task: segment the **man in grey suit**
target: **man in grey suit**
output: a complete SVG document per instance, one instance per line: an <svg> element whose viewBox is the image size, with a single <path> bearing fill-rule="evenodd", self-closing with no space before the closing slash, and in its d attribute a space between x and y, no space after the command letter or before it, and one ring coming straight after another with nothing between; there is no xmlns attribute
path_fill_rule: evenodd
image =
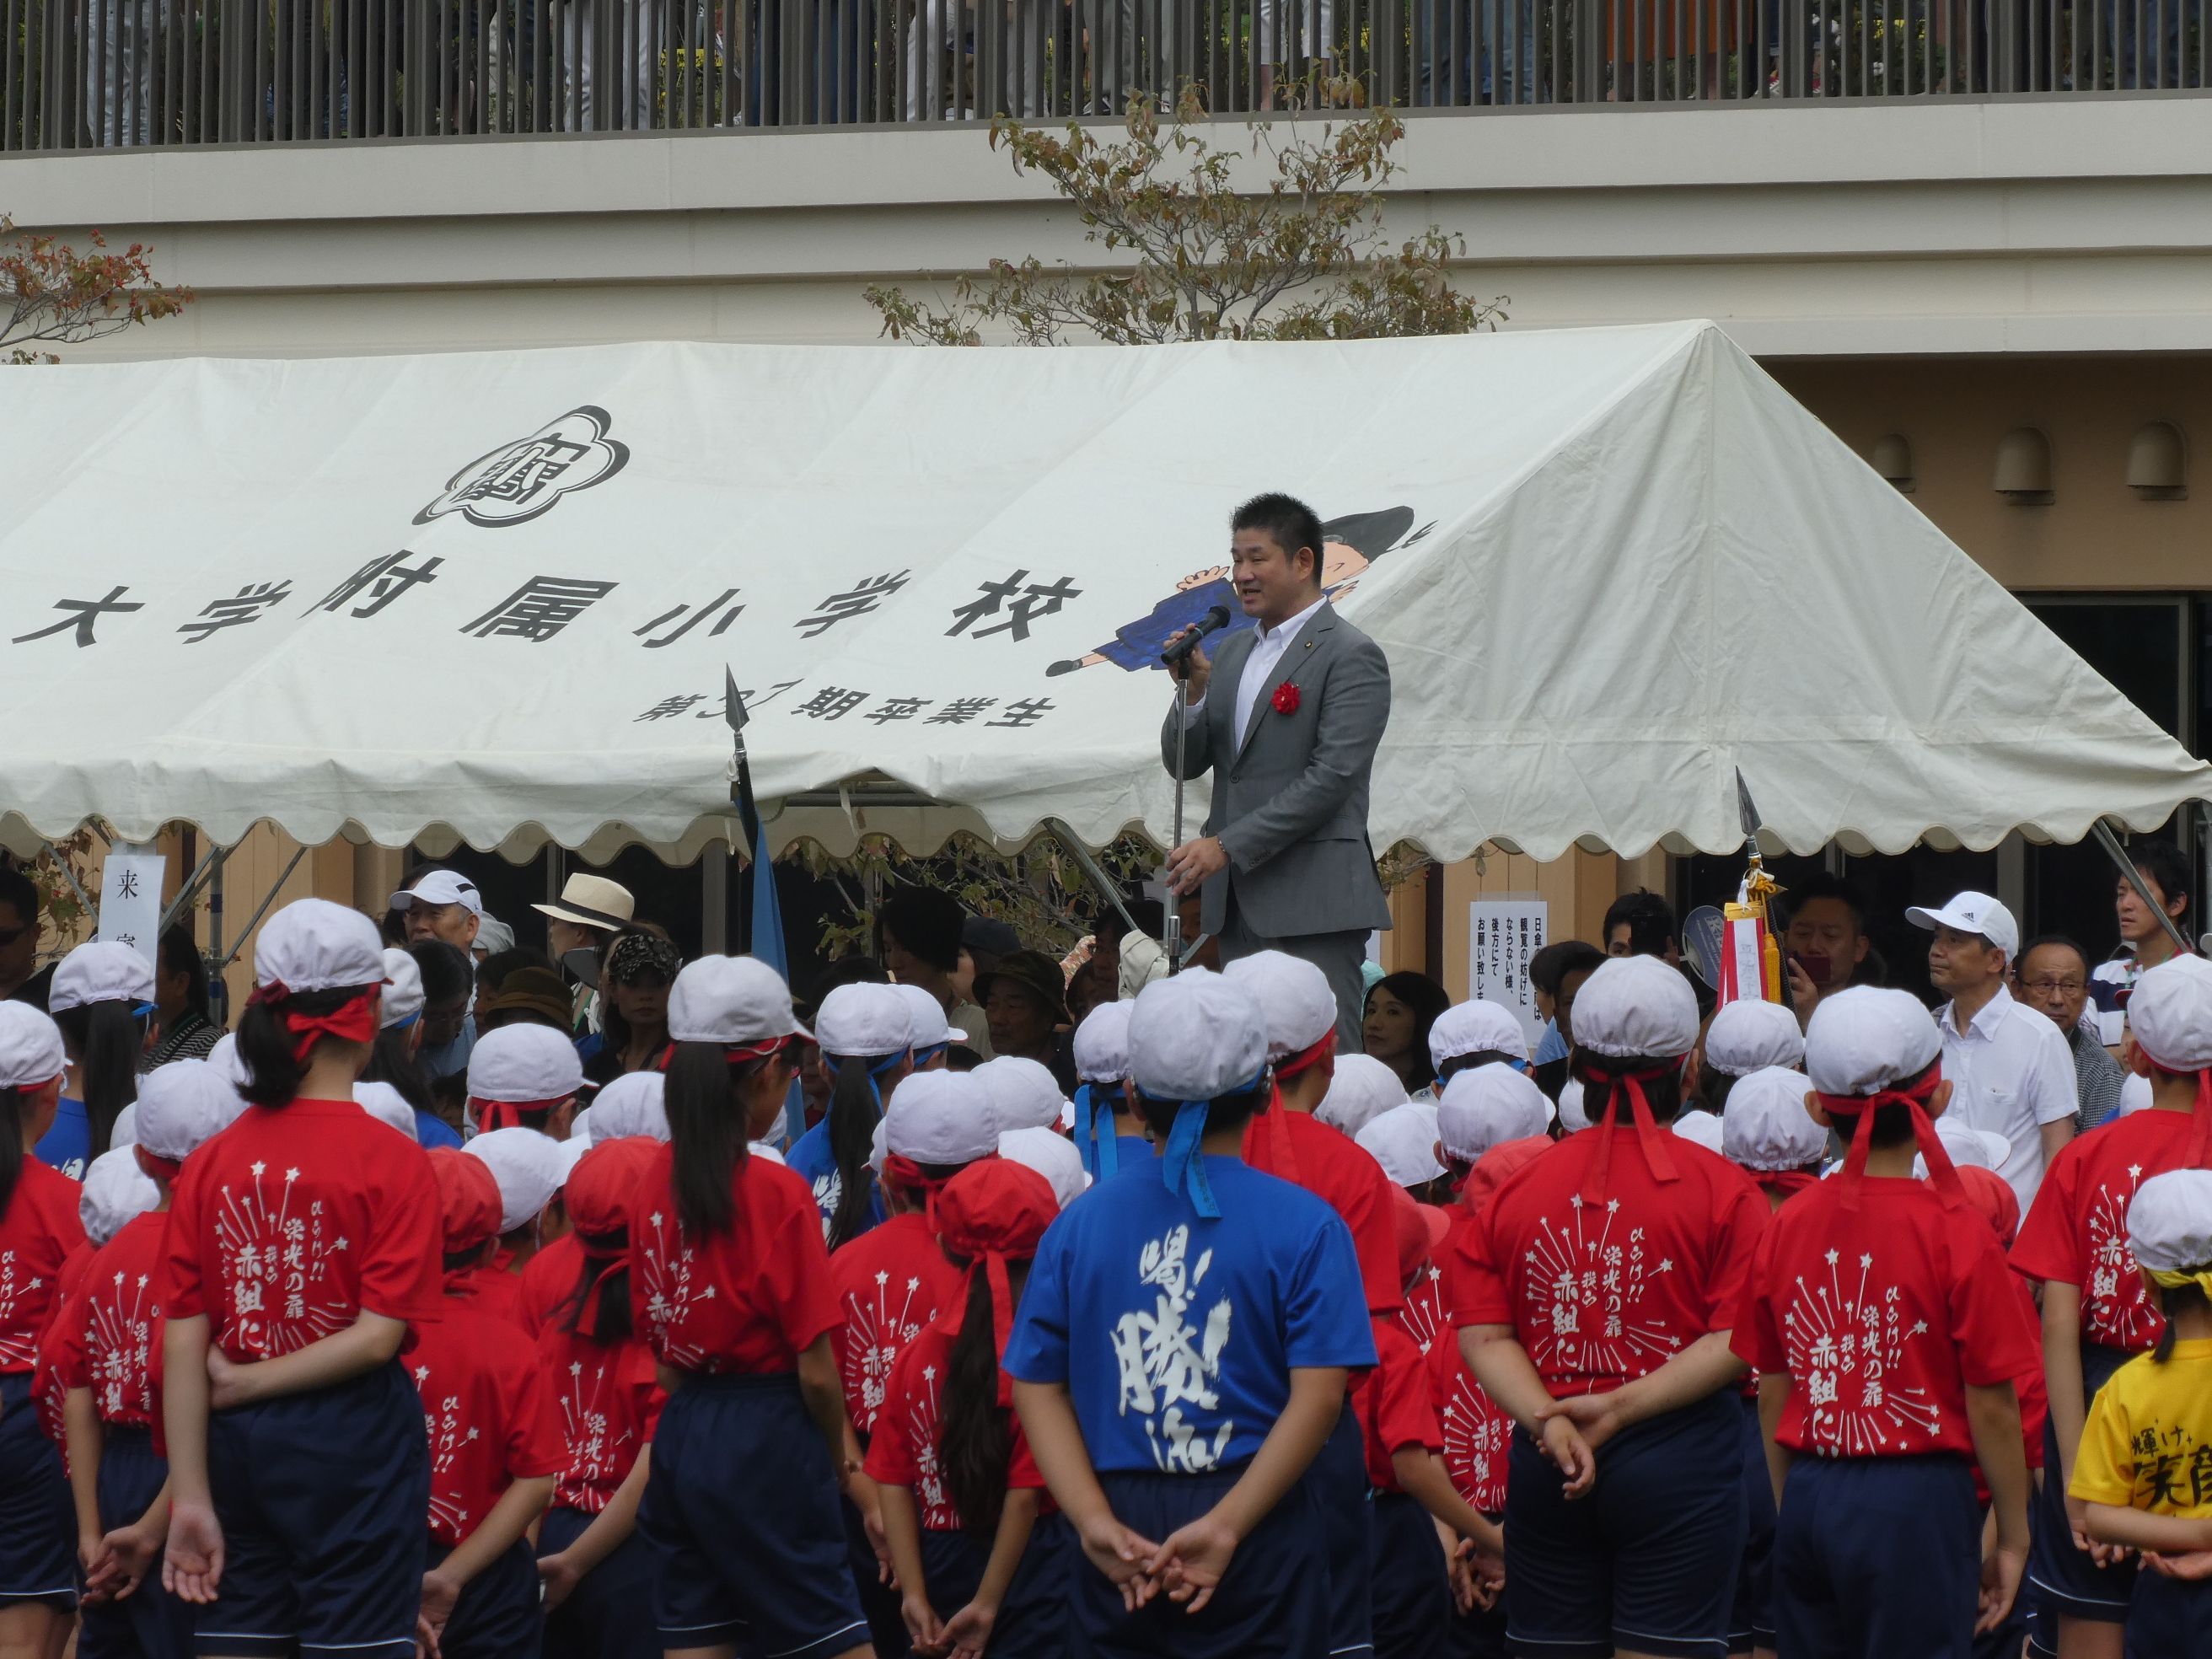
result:
<svg viewBox="0 0 2212 1659"><path fill-rule="evenodd" d="M1163 726L1163 763L1173 775L1182 722L1186 779L1214 773L1212 804L1201 835L1170 854L1169 876L1176 893L1201 892L1200 927L1218 939L1224 960L1275 948L1321 966L1337 996L1339 1050L1358 1051L1364 1007L1361 968L1368 933L1391 924L1366 830L1371 767L1390 709L1389 672L1380 647L1336 613L1322 592L1322 525L1311 509L1289 495L1268 493L1244 503L1232 518L1232 583L1242 609L1259 624L1224 639L1217 661L1194 649L1180 672L1184 694Z"/></svg>

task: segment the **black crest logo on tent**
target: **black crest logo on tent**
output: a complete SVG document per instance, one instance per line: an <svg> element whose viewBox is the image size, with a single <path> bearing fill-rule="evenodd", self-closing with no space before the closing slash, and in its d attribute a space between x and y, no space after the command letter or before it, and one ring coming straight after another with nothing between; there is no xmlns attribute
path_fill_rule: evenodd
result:
<svg viewBox="0 0 2212 1659"><path fill-rule="evenodd" d="M586 404L573 410L528 436L504 445L470 464L452 477L446 490L415 516L417 526L447 514L458 513L472 523L483 527L507 527L525 523L550 510L563 495L592 487L619 473L629 458L629 447L606 435L612 422L605 410Z"/></svg>

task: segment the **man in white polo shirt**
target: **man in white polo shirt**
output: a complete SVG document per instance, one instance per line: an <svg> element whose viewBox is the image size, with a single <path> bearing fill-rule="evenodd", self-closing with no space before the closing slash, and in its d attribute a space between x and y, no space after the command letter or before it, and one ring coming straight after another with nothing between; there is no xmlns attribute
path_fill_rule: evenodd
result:
<svg viewBox="0 0 2212 1659"><path fill-rule="evenodd" d="M2071 1137L2077 1100L2072 1056L2063 1035L2049 1018L2012 998L2003 981L2020 941L2017 923L2004 905L1985 894L1966 890L1940 908L1909 908L1907 921L1934 933L1928 955L1931 983L1952 1000L1936 1014L1942 1035L1943 1073L1954 1090L1947 1116L1960 1124L2002 1135L2011 1151L2000 1173L2014 1188L2024 1215L2032 1203L2048 1162Z"/></svg>

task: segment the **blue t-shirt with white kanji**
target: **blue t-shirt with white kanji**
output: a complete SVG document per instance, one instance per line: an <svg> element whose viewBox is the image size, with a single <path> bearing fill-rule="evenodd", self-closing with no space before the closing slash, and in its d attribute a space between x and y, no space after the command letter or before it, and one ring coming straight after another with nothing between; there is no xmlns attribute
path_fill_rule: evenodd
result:
<svg viewBox="0 0 2212 1659"><path fill-rule="evenodd" d="M1203 1218L1184 1194L1168 1190L1155 1158L1098 1186L1055 1220L1039 1245L1002 1364L1020 1381L1067 1383L1093 1467L1098 1470L1206 1474L1253 1456L1288 1401L1292 1368L1372 1367L1376 1352L1350 1231L1320 1197L1226 1156L1203 1159L1221 1218Z"/></svg>
<svg viewBox="0 0 2212 1659"><path fill-rule="evenodd" d="M830 1143L828 1121L826 1117L805 1132L784 1156L787 1166L807 1180L822 1218L825 1238L842 1194L842 1175L836 1164ZM886 1219L888 1212L878 1188L871 1176L868 1208L863 1231L872 1229Z"/></svg>

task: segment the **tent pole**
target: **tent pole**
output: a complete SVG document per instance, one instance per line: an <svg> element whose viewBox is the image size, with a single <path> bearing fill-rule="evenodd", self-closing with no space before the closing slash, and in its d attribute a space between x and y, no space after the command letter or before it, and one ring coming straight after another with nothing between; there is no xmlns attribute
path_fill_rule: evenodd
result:
<svg viewBox="0 0 2212 1659"><path fill-rule="evenodd" d="M198 862L161 918L161 927L164 932L186 912L206 882L228 858L230 850L211 842L209 853Z"/></svg>
<svg viewBox="0 0 2212 1659"><path fill-rule="evenodd" d="M307 849L302 846L296 848L293 856L270 889L258 907L238 933L237 942L221 963L226 969L241 953L246 940L272 904L292 872L301 861Z"/></svg>
<svg viewBox="0 0 2212 1659"><path fill-rule="evenodd" d="M1085 872L1087 878L1123 920L1131 933L1141 932L1122 896L1120 888L1094 859L1074 832L1059 817L1048 817L1044 822Z"/></svg>
<svg viewBox="0 0 2212 1659"><path fill-rule="evenodd" d="M1174 786L1173 830L1170 851L1183 843L1185 774L1188 721L1183 707L1183 688L1179 679L1173 688L1170 716L1176 728L1176 750ZM1180 896L1170 884L1164 907L1163 948L1170 975L1178 972L1183 965L1180 958L1181 934Z"/></svg>
<svg viewBox="0 0 2212 1659"><path fill-rule="evenodd" d="M2157 897L2153 894L2106 820L2100 817L2090 827L2093 835L2143 902L2159 919L2179 950L2185 954L2192 953L2195 948Z"/></svg>
<svg viewBox="0 0 2212 1659"><path fill-rule="evenodd" d="M66 858L50 840L42 844L88 915L93 918L96 930L98 925L99 908L78 881Z"/></svg>

